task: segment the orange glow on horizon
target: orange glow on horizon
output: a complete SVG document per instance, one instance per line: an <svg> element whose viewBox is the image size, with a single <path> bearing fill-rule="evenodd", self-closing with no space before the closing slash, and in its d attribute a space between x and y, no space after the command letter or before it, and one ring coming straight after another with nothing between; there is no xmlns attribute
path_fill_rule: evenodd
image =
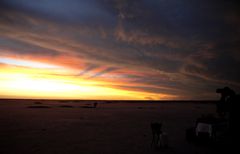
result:
<svg viewBox="0 0 240 154"><path fill-rule="evenodd" d="M69 99L104 100L141 100L152 99L156 100L174 98L170 95L150 93L149 92L126 90L114 87L111 80L110 82L93 79L89 79L78 76L74 76L72 70L64 67L52 65L31 61L32 62L16 60L12 60L6 64L8 65L0 65L0 97L5 98L29 98L62 99ZM14 66L11 62L18 62L18 64ZM56 69L51 68L54 66ZM20 66L26 66L24 67L18 67Z"/></svg>

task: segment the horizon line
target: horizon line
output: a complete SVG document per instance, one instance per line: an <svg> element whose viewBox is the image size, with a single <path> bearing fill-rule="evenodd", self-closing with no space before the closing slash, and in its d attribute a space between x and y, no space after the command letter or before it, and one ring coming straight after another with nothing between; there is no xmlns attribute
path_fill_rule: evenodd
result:
<svg viewBox="0 0 240 154"><path fill-rule="evenodd" d="M119 100L121 99L117 100L113 99L113 100L95 99L60 99L38 98L0 98L0 100L35 100L52 101L103 101L101 102L105 101L109 101L108 102L112 101L119 102L117 101L133 102L139 101L144 102L192 102L190 101L199 102L213 102L218 101L217 99L213 100L208 100L192 99L193 100L189 99L175 100L168 99L170 100L136 100L138 99L134 100Z"/></svg>

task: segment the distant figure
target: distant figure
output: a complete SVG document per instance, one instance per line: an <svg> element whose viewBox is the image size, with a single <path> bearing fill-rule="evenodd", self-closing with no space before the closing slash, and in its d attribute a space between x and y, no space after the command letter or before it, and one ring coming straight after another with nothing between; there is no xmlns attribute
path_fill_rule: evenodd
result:
<svg viewBox="0 0 240 154"><path fill-rule="evenodd" d="M99 103L94 103L94 108L96 108L98 104Z"/></svg>
<svg viewBox="0 0 240 154"><path fill-rule="evenodd" d="M158 147L158 145L161 145L160 140L161 142L160 137L162 134L162 124L160 123L151 123L152 134L153 136L151 146L151 148L153 144L155 147Z"/></svg>

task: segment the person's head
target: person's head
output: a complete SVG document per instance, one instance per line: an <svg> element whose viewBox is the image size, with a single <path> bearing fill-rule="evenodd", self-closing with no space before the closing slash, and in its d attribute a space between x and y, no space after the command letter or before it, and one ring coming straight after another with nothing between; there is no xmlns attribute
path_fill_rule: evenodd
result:
<svg viewBox="0 0 240 154"><path fill-rule="evenodd" d="M223 95L234 95L235 93L233 90L228 87L223 87L225 88L220 88L216 90L216 93L219 93Z"/></svg>

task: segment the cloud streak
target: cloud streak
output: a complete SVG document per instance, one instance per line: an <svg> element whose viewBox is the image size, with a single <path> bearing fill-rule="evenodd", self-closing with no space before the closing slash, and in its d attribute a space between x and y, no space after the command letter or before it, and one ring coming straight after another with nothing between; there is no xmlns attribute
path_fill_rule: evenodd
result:
<svg viewBox="0 0 240 154"><path fill-rule="evenodd" d="M119 68L113 67L109 67L105 69L99 72L98 72L95 74L89 77L89 79L99 77L104 75L105 74L109 73L118 69Z"/></svg>

